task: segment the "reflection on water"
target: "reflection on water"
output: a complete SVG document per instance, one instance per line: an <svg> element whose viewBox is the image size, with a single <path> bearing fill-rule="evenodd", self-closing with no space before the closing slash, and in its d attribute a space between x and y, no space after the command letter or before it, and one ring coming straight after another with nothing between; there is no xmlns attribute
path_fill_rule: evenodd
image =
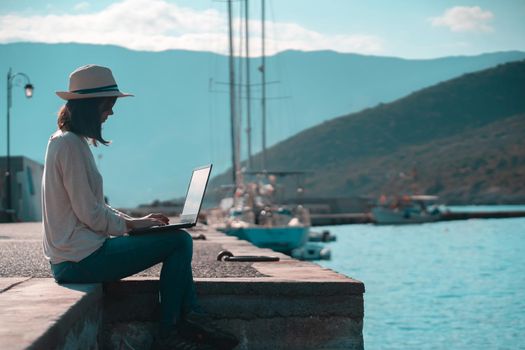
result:
<svg viewBox="0 0 525 350"><path fill-rule="evenodd" d="M400 226L355 225L322 227L337 235L337 242L329 244L332 249L332 260L320 262L322 266L328 267L364 282L366 290L365 299L364 342L367 349L525 349L525 218L457 221Z"/></svg>

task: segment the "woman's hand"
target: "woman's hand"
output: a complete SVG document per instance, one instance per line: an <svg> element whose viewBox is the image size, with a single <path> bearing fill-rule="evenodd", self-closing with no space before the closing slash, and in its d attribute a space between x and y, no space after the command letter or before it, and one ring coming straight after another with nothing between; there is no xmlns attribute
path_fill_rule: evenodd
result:
<svg viewBox="0 0 525 350"><path fill-rule="evenodd" d="M165 215L158 213L153 213L141 218L126 218L126 226L128 230L147 228L154 226L163 226L169 224L169 219Z"/></svg>
<svg viewBox="0 0 525 350"><path fill-rule="evenodd" d="M159 213L152 213L141 219L153 219L159 221L164 225L167 225L169 222L169 218L163 214Z"/></svg>

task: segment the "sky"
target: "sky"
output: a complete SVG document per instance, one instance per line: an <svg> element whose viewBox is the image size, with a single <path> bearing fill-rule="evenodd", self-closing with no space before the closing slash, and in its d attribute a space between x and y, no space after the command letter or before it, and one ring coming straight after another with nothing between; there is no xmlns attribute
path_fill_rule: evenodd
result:
<svg viewBox="0 0 525 350"><path fill-rule="evenodd" d="M405 0L401 1L381 0L266 0L266 53L270 55L288 49L308 51L317 50L332 50L340 52L409 58L431 58L455 55L475 55L486 52L517 50L525 51L525 0L477 0L473 1L427 0ZM227 2L223 0L109 0L84 1L0 0L0 43L25 42L63 43L68 42L118 45L134 50L157 51L181 49L227 53ZM260 56L261 0L250 0L249 4L250 20L251 56ZM234 18L240 17L245 1L233 1ZM237 33L240 25L236 21L235 26Z"/></svg>

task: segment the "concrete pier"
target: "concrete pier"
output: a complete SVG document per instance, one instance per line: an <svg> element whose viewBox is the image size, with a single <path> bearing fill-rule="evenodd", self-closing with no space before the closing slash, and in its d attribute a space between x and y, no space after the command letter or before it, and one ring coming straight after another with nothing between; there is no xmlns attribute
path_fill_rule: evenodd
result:
<svg viewBox="0 0 525 350"><path fill-rule="evenodd" d="M340 225L359 224L374 223L373 216L369 213L338 213L334 214L311 214L312 226L327 226ZM525 217L525 211L481 211L479 212L444 212L437 221L449 221L462 220L475 219L508 218Z"/></svg>
<svg viewBox="0 0 525 350"><path fill-rule="evenodd" d="M270 250L257 248L249 243L203 227L198 227L192 234L204 234L207 240L195 240L193 269L200 301L222 327L236 334L242 342L237 349L364 349L362 331L364 310L363 299L364 283L308 262L301 262ZM0 224L0 348L11 349L40 348L68 348L73 344L82 344L82 348L148 349L150 345L158 316L159 307L157 299L159 266L155 266L139 274L118 282L106 284L58 286L50 276L48 264L42 256L40 223ZM217 253L225 248L235 255L271 255L281 257L279 262L225 262L216 260Z"/></svg>
<svg viewBox="0 0 525 350"><path fill-rule="evenodd" d="M334 214L311 214L311 218L312 226L326 226L339 225L356 224L360 224L373 223L372 217L370 213L336 213Z"/></svg>

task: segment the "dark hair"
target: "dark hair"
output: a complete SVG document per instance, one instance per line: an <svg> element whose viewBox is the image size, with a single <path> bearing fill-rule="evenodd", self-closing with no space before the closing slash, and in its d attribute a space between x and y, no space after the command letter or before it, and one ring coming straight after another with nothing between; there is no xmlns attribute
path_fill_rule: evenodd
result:
<svg viewBox="0 0 525 350"><path fill-rule="evenodd" d="M92 144L97 146L97 141L107 146L110 142L103 139L101 133L101 118L102 112L106 110L114 104L116 97L105 97L103 98L93 98L70 100L59 109L57 123L60 130L65 131L70 131L78 135L91 139Z"/></svg>

